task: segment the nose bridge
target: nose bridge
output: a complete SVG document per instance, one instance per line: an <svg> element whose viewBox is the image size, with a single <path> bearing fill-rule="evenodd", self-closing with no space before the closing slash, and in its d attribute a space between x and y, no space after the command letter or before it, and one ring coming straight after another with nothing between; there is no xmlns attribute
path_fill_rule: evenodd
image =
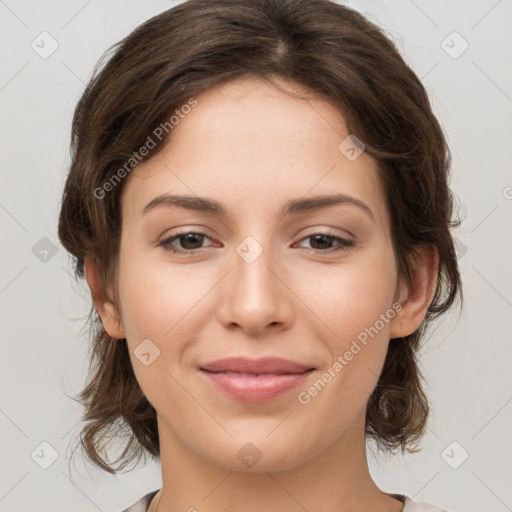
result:
<svg viewBox="0 0 512 512"><path fill-rule="evenodd" d="M288 307L283 289L284 285L276 275L278 266L275 261L274 252L270 246L270 236L265 236L262 244L254 237L248 236L236 247L233 256L233 269L226 281L226 288L222 308L222 318L224 322L237 324L248 330L257 331L270 324L286 322Z"/></svg>
<svg viewBox="0 0 512 512"><path fill-rule="evenodd" d="M234 276L236 291L242 301L250 308L252 303L254 307L261 310L266 303L269 308L274 299L276 292L276 280L275 276L268 268L272 268L273 252L269 241L271 237L266 237L263 243L258 242L253 236L248 236L236 247L235 268Z"/></svg>

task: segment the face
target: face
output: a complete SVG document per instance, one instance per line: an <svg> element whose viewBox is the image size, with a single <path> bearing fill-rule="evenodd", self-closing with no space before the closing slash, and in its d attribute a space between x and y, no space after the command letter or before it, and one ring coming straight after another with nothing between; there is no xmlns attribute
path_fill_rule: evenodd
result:
<svg viewBox="0 0 512 512"><path fill-rule="evenodd" d="M127 338L135 374L146 397L157 411L160 435L203 458L227 468L242 470L245 455L262 454L258 470L293 468L331 447L334 451L344 440L363 437L366 405L381 372L390 338L400 335L398 303L402 302L390 233L390 222L375 162L365 151L358 158L338 148L348 135L342 117L331 103L310 95L307 101L291 97L260 78L246 78L211 88L196 97L197 105L180 119L165 147L152 158L138 165L126 181L122 199L123 222L118 277L121 318L117 327L104 316L104 324L112 336ZM302 365L301 369L281 366L234 367L209 367L219 373L204 371L211 362L230 357L251 359L280 358ZM164 194L193 198L197 207L200 198L216 202L219 208L196 209L161 198ZM349 200L321 204L312 201L316 198L335 195Z"/></svg>

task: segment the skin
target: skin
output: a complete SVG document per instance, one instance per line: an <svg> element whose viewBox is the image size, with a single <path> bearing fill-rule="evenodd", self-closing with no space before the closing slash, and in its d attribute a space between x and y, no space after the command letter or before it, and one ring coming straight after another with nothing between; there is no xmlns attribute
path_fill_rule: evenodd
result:
<svg viewBox="0 0 512 512"><path fill-rule="evenodd" d="M398 512L403 504L380 490L371 477L367 463L364 429L366 405L381 372L390 338L406 336L419 328L433 296L439 256L434 249L420 251L411 287L399 281L390 238L390 221L374 158L363 152L354 162L347 159L337 147L348 136L342 114L329 102L310 94L307 101L289 96L261 78L247 77L211 88L197 96L198 105L178 123L162 151L137 166L127 179L122 198L123 222L118 277L121 316L116 314L110 288L101 291L93 261L86 259L86 277L105 329L113 338L127 338L135 374L145 395L157 412L160 441L163 487L151 503L150 512L198 511L202 512L355 511ZM215 390L197 369L200 364L233 355L285 357L317 368L306 383L268 402L256 403L238 401ZM298 402L297 395L312 386L350 346L356 337L396 303L403 307L306 406ZM228 216L163 206L143 215L141 208L163 192L212 198L224 204ZM362 200L373 212L374 220L362 209L347 203L295 214L278 215L286 200L340 192ZM182 238L174 241L171 247L187 251L200 246L203 254L171 254L157 243L181 231L206 233L193 243ZM250 264L235 251L248 235L256 239L264 251ZM148 337L161 353L148 367L133 352ZM334 238L321 245L308 236L328 232L355 243L349 250L324 253L339 245ZM236 456L249 441L262 453L261 459L249 469ZM286 84L291 91L301 89L295 84Z"/></svg>

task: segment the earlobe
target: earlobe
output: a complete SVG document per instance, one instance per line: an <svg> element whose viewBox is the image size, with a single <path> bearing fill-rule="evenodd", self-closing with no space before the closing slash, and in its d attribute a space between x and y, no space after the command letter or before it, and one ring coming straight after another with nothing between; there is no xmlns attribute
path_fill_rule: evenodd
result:
<svg viewBox="0 0 512 512"><path fill-rule="evenodd" d="M390 330L390 339L395 338L408 336L414 332L419 328L425 317L434 295L437 282L437 278L439 265L439 254L436 246L434 246L420 248L417 253L411 284L405 291L405 296L400 298L401 309L391 323Z"/></svg>
<svg viewBox="0 0 512 512"><path fill-rule="evenodd" d="M86 256L84 265L85 277L91 292L94 303L102 322L105 331L113 338L121 339L126 337L125 331L116 312L112 299L110 299L100 282L98 270L96 263L92 258Z"/></svg>

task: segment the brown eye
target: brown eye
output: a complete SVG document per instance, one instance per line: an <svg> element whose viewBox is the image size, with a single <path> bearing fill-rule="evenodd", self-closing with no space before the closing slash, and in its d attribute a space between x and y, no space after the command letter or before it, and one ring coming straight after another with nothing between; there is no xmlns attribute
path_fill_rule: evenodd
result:
<svg viewBox="0 0 512 512"><path fill-rule="evenodd" d="M310 245L312 250L317 253L329 253L347 250L354 246L354 242L346 240L331 233L316 233L303 238L301 241L311 239ZM332 247L333 242L337 242L337 246Z"/></svg>
<svg viewBox="0 0 512 512"><path fill-rule="evenodd" d="M205 238L210 239L206 234L199 232L186 232L174 235L161 241L159 244L163 249L172 253L197 253L202 247L203 242ZM176 242L179 242L180 247L176 248Z"/></svg>

